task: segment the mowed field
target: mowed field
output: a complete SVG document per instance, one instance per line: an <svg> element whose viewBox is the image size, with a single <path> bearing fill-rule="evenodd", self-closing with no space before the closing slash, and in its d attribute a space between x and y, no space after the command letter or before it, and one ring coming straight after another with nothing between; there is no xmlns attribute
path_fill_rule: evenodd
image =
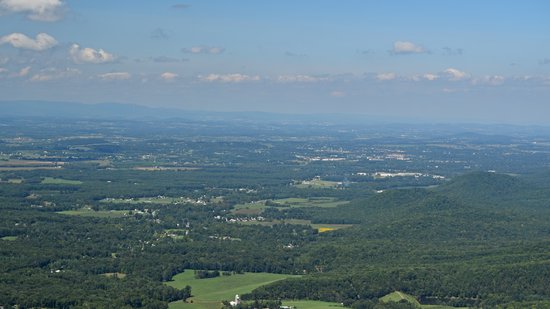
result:
<svg viewBox="0 0 550 309"><path fill-rule="evenodd" d="M74 180L70 180L58 178L49 177L45 177L42 181L41 184L45 184L62 185L81 185L82 183L82 181Z"/></svg>
<svg viewBox="0 0 550 309"><path fill-rule="evenodd" d="M192 201L189 199L181 197L142 197L140 198L107 198L100 201L100 202L105 203L133 204L179 204L191 203Z"/></svg>
<svg viewBox="0 0 550 309"><path fill-rule="evenodd" d="M173 281L166 282L167 285L180 289L188 285L192 287L192 296L187 303L180 301L170 303L169 309L187 308L185 309L220 309L222 300L233 300L236 294L241 295L250 292L256 288L277 281L297 276L282 274L258 273L254 273L234 274L230 276L222 276L214 278L202 279L198 279L194 278L194 270L188 270L173 277Z"/></svg>
<svg viewBox="0 0 550 309"><path fill-rule="evenodd" d="M281 303L285 306L293 307L296 309L328 309L343 308L343 305L339 303L326 302L320 301L298 300L286 300Z"/></svg>
<svg viewBox="0 0 550 309"><path fill-rule="evenodd" d="M129 211L123 210L103 210L95 211L89 208L83 208L76 210L71 210L56 212L59 214L65 215L80 216L88 217L107 218L118 218L128 216Z"/></svg>
<svg viewBox="0 0 550 309"><path fill-rule="evenodd" d="M392 302L399 302L404 300L418 308L425 309L465 309L468 307L456 307L440 305L424 305L420 304L414 296L399 291L395 291L380 298L380 301L385 303Z"/></svg>
<svg viewBox="0 0 550 309"><path fill-rule="evenodd" d="M299 182L295 183L296 188L337 188L337 187L342 184L339 182L322 180L320 179L314 179L310 180L306 180Z"/></svg>
<svg viewBox="0 0 550 309"><path fill-rule="evenodd" d="M260 221L255 221L239 222L239 224L250 225L255 225L272 226L276 224L285 224L304 225L308 225L315 229L316 229L320 232L326 232L339 229L346 228L353 226L352 224L313 224L310 220L294 219L288 219L284 220Z"/></svg>
<svg viewBox="0 0 550 309"><path fill-rule="evenodd" d="M267 200L262 200L250 203L235 205L232 211L233 214L248 215L259 215L267 207L287 207L294 208L315 207L328 208L335 207L349 203L348 201L343 201L328 197L304 198L297 198L293 197L291 198L277 199L270 201L273 203L266 205Z"/></svg>

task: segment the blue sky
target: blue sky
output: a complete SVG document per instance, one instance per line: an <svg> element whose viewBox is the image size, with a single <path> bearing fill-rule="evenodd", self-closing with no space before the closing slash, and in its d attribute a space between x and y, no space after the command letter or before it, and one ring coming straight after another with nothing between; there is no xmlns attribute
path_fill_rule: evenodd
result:
<svg viewBox="0 0 550 309"><path fill-rule="evenodd" d="M297 1L143 1L0 0L0 100L52 100L90 103L119 102L197 110L232 111L261 111L291 113L345 113L430 121L460 121L547 124L550 113L550 1L479 1L475 0L447 1L339 1L335 0Z"/></svg>

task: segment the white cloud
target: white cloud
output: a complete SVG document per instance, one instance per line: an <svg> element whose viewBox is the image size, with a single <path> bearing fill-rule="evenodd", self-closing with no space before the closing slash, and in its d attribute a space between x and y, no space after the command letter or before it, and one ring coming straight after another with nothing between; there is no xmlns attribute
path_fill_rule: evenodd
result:
<svg viewBox="0 0 550 309"><path fill-rule="evenodd" d="M250 81L258 81L261 79L260 76L256 75L253 76L237 73L233 74L210 74L206 76L199 76L200 81L212 82L235 83Z"/></svg>
<svg viewBox="0 0 550 309"><path fill-rule="evenodd" d="M74 44L69 48L69 53L71 57L74 62L79 64L86 63L91 63L95 64L111 62L115 60L115 56L107 52L102 49L97 50L90 48L81 48L78 44Z"/></svg>
<svg viewBox="0 0 550 309"><path fill-rule="evenodd" d="M322 77L307 75L303 75L299 74L297 75L281 75L277 77L277 81L280 82L284 83L299 82L304 82L309 83L314 82L325 81L329 79L326 77Z"/></svg>
<svg viewBox="0 0 550 309"><path fill-rule="evenodd" d="M160 75L160 77L165 81L172 81L178 77L178 74L170 72L165 72Z"/></svg>
<svg viewBox="0 0 550 309"><path fill-rule="evenodd" d="M393 43L393 48L390 52L390 53L395 54L409 54L422 53L426 53L427 51L421 46L419 46L411 42L403 41L397 41Z"/></svg>
<svg viewBox="0 0 550 309"><path fill-rule="evenodd" d="M22 68L19 72L15 74L15 77L24 77L28 75L31 69L31 67L29 66Z"/></svg>
<svg viewBox="0 0 550 309"><path fill-rule="evenodd" d="M497 86L502 84L505 82L505 78L503 76L499 75L487 75L485 76L477 78L476 78L471 82L475 85L484 85Z"/></svg>
<svg viewBox="0 0 550 309"><path fill-rule="evenodd" d="M62 18L65 6L62 0L0 0L0 12L15 13L21 13L26 15L29 19L37 21L56 21Z"/></svg>
<svg viewBox="0 0 550 309"><path fill-rule="evenodd" d="M467 73L454 68L449 68L444 71L444 72L448 77L449 79L453 81L457 81L467 79L471 76Z"/></svg>
<svg viewBox="0 0 550 309"><path fill-rule="evenodd" d="M393 80L397 77L395 73L381 73L376 75L376 79L380 81L386 81Z"/></svg>
<svg viewBox="0 0 550 309"><path fill-rule="evenodd" d="M112 72L110 73L106 73L98 75L98 77L102 80L106 81L121 80L127 80L131 78L131 74L127 72Z"/></svg>
<svg viewBox="0 0 550 309"><path fill-rule="evenodd" d="M226 48L221 47L203 46L195 46L193 47L181 49L185 53L198 54L220 54L224 52Z"/></svg>
<svg viewBox="0 0 550 309"><path fill-rule="evenodd" d="M50 48L58 44L57 40L51 36L45 33L40 33L33 39L21 33L13 33L5 36L0 37L0 45L5 44L9 44L16 48L29 49L29 50L42 51Z"/></svg>
<svg viewBox="0 0 550 309"><path fill-rule="evenodd" d="M73 77L81 74L80 70L72 68L68 68L61 70L54 68L45 69L31 77L30 80L34 82L41 82L48 81L65 78Z"/></svg>
<svg viewBox="0 0 550 309"><path fill-rule="evenodd" d="M0 74L6 73L10 71L9 70L4 68L0 67Z"/></svg>
<svg viewBox="0 0 550 309"><path fill-rule="evenodd" d="M429 73L427 73L422 76L422 77L427 80L432 81L436 80L440 77L438 75Z"/></svg>
<svg viewBox="0 0 550 309"><path fill-rule="evenodd" d="M332 91L330 94L330 96L335 97L342 97L346 96L346 93L342 91Z"/></svg>

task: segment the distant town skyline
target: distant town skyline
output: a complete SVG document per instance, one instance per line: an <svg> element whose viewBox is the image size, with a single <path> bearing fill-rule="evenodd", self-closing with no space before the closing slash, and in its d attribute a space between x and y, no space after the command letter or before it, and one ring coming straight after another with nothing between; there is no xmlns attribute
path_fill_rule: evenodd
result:
<svg viewBox="0 0 550 309"><path fill-rule="evenodd" d="M495 123L550 124L550 1L478 1L472 0L426 1L343 1L329 0L307 1L142 1L0 0L0 100L39 100L93 103L110 102L132 103L150 106L212 111L258 111L284 113L333 113L448 121L466 121Z"/></svg>

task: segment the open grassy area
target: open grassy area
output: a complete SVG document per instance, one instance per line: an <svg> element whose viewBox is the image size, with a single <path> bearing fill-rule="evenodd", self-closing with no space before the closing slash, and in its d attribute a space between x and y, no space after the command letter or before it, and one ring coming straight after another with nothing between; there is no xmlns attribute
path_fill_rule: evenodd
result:
<svg viewBox="0 0 550 309"><path fill-rule="evenodd" d="M464 309L468 307L456 307L440 305L423 305L419 303L417 299L413 296L399 291L395 291L380 298L380 301L385 303L390 302L399 302L405 300L413 305L418 308L427 309Z"/></svg>
<svg viewBox="0 0 550 309"><path fill-rule="evenodd" d="M1 237L0 240L7 241L13 241L17 240L17 236L3 236L5 237Z"/></svg>
<svg viewBox="0 0 550 309"><path fill-rule="evenodd" d="M82 183L82 181L74 180L70 180L58 178L49 177L45 177L42 181L41 184L45 184L64 185L81 185Z"/></svg>
<svg viewBox="0 0 550 309"><path fill-rule="evenodd" d="M232 211L233 214L246 215L259 215L267 207L289 207L293 208L312 207L317 207L326 208L335 207L349 203L348 201L341 201L331 197L300 198L291 197L293 198L288 198L272 200L268 203L267 200L262 200L250 203L235 205Z"/></svg>
<svg viewBox="0 0 550 309"><path fill-rule="evenodd" d="M285 300L281 303L285 306L293 307L296 309L326 309L343 308L343 305L339 303L326 302L320 301L298 300Z"/></svg>
<svg viewBox="0 0 550 309"><path fill-rule="evenodd" d="M243 215L258 215L268 206L265 206L265 200L261 201L259 201L251 203L241 204L236 204L232 210L233 215L234 214Z"/></svg>
<svg viewBox="0 0 550 309"><path fill-rule="evenodd" d="M111 278L115 278L122 279L126 277L126 275L125 273L121 273L117 272L113 273L112 272L110 273L104 273L100 275Z"/></svg>
<svg viewBox="0 0 550 309"><path fill-rule="evenodd" d="M75 210L70 210L58 212L60 214L66 215L81 216L91 217L106 218L118 218L127 216L129 211L125 210L105 210L95 211L89 208L81 208L83 209Z"/></svg>
<svg viewBox="0 0 550 309"><path fill-rule="evenodd" d="M384 296L384 297L380 298L380 301L385 303L390 302L399 302L403 300L405 300L410 303L415 305L416 307L420 308L420 304L415 297L402 292L396 291L391 293Z"/></svg>
<svg viewBox="0 0 550 309"><path fill-rule="evenodd" d="M169 308L174 309L180 308L197 309L220 309L222 300L233 300L236 294L241 295L250 292L256 288L266 284L292 277L297 277L292 275L261 273L254 273L236 274L229 276L222 276L214 278L204 279L198 279L194 278L194 270L187 270L173 277L173 281L167 282L166 284L179 289L183 288L188 285L192 287L192 296L187 303L180 301L171 303Z"/></svg>
<svg viewBox="0 0 550 309"><path fill-rule="evenodd" d="M327 181L316 178L313 178L315 179L301 181L296 183L295 186L299 188L335 188L342 184L339 182L331 181Z"/></svg>
<svg viewBox="0 0 550 309"><path fill-rule="evenodd" d="M328 208L335 207L349 203L348 201L340 201L335 198L327 197L316 197L314 198L290 198L273 200L274 203L280 204L287 207L296 207L294 208L303 207L317 207Z"/></svg>
<svg viewBox="0 0 550 309"><path fill-rule="evenodd" d="M313 224L310 220L294 219L288 219L284 220L260 221L255 221L239 222L239 224L250 225L255 225L272 226L276 224L287 224L304 225L308 225L315 229L319 230L319 232L325 232L338 229L347 228L353 226L350 224Z"/></svg>
<svg viewBox="0 0 550 309"><path fill-rule="evenodd" d="M100 201L103 203L111 203L134 204L178 204L193 203L197 202L188 198L180 197L167 197L161 196L163 197L157 196L159 197L152 197L130 198L107 198Z"/></svg>

